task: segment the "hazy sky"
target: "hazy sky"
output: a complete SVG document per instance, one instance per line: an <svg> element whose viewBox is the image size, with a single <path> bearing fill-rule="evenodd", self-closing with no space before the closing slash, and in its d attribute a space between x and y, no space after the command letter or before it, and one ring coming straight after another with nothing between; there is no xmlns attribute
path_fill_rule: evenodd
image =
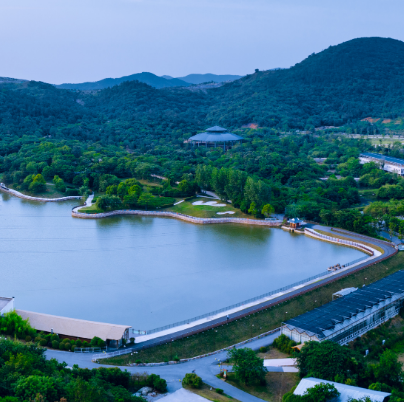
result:
<svg viewBox="0 0 404 402"><path fill-rule="evenodd" d="M145 71L161 75L183 76L192 73L245 74L253 72L255 68L264 70L276 67L289 67L314 52L318 52L328 47L356 37L375 36L389 37L404 40L404 28L402 20L404 13L404 0L0 0L0 76L39 80L54 83L93 81L108 77L117 77Z"/></svg>

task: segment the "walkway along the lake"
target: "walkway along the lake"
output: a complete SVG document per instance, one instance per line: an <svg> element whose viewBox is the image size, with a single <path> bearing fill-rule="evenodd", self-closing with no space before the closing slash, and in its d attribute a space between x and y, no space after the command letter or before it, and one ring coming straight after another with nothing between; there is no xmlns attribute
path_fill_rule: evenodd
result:
<svg viewBox="0 0 404 402"><path fill-rule="evenodd" d="M199 218L179 213L163 211L128 210L118 210L104 213L88 214L79 212L82 206L73 208L72 212L72 216L76 218L91 219L99 219L113 216L124 215L158 216L159 217L169 217L178 219L197 224L233 223L264 226L273 227L278 227L283 223L280 221L270 221L250 219L240 218Z"/></svg>
<svg viewBox="0 0 404 402"><path fill-rule="evenodd" d="M34 197L26 195L18 191L11 189L7 189L1 186L0 187L0 191L13 195L20 198L29 200L33 201L48 202L55 202L69 200L76 199L80 199L83 197L79 196L71 196L56 198L48 198Z"/></svg>

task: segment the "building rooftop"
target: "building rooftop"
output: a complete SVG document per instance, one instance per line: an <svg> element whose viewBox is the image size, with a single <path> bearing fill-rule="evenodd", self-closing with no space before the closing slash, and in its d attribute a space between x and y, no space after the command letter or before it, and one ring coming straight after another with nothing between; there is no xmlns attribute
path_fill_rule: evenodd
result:
<svg viewBox="0 0 404 402"><path fill-rule="evenodd" d="M12 298L4 297L0 297L0 311L5 307L6 307L8 303L9 303L13 300Z"/></svg>
<svg viewBox="0 0 404 402"><path fill-rule="evenodd" d="M399 271L378 281L326 304L322 306L285 322L285 324L290 330L299 329L311 336L316 335L320 340L325 338L342 329L385 305L401 297L404 292L404 271Z"/></svg>
<svg viewBox="0 0 404 402"><path fill-rule="evenodd" d="M31 326L40 331L51 332L52 328L54 333L78 338L91 339L96 336L104 340L119 340L123 337L125 330L131 328L131 326L110 324L83 320L57 316L21 310L16 310L17 314L21 316L24 319L29 319Z"/></svg>
<svg viewBox="0 0 404 402"><path fill-rule="evenodd" d="M189 138L189 141L212 142L222 142L235 141L239 141L243 140L243 137L233 133L228 132L227 129L222 128L218 126L215 126L207 129L206 128L206 132L197 134Z"/></svg>
<svg viewBox="0 0 404 402"><path fill-rule="evenodd" d="M341 296L339 297L345 296L357 290L358 290L358 288L352 287L350 288L346 288L342 289L339 291L333 294L333 296Z"/></svg>
<svg viewBox="0 0 404 402"><path fill-rule="evenodd" d="M310 388L321 383L330 384L334 385L341 395L332 402L347 402L351 399L361 400L362 398L369 397L372 402L383 402L387 397L391 395L390 393L383 392L371 390L354 386L347 385L315 378L309 377L301 380L294 392L295 395L303 395L309 387Z"/></svg>
<svg viewBox="0 0 404 402"><path fill-rule="evenodd" d="M399 158L391 157L375 153L371 153L365 152L360 154L362 156L373 158L385 161L386 162L390 162L398 164L404 165L404 160Z"/></svg>

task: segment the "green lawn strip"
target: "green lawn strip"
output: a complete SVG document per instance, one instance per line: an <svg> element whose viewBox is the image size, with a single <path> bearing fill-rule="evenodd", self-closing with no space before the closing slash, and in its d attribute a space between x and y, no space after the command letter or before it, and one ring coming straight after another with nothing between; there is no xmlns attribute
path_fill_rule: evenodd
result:
<svg viewBox="0 0 404 402"><path fill-rule="evenodd" d="M66 193L63 193L57 190L55 186L47 182L46 186L46 190L43 192L38 193L34 193L27 191L22 191L16 190L27 196L42 198L58 198L67 197ZM13 188L13 185L9 185L8 187L15 190L15 188ZM73 187L68 187L71 188Z"/></svg>
<svg viewBox="0 0 404 402"><path fill-rule="evenodd" d="M286 320L297 316L331 301L332 294L344 288L353 287L360 287L364 284L369 284L400 270L404 267L404 253L398 253L392 257L382 262L370 266L358 272L352 274L335 282L328 284L263 311L213 329L158 346L142 350L133 356L129 354L102 360L104 364L119 365L125 365L139 361L146 363L170 361L177 357L181 359L193 357L211 352L230 346L278 327Z"/></svg>
<svg viewBox="0 0 404 402"><path fill-rule="evenodd" d="M380 247L370 243L360 240L348 238L334 232L328 232L316 229L315 230L315 231L322 234L327 236L345 240L349 241L353 241L357 243L364 244L362 245L370 247L374 249L375 249L383 254L384 254L384 250Z"/></svg>
<svg viewBox="0 0 404 402"><path fill-rule="evenodd" d="M266 385L246 385L238 380L236 378L234 373L228 373L227 382L231 385L243 391L266 401L274 402L277 401L281 401L283 395L291 390L300 380L298 373L272 372L266 375Z"/></svg>
<svg viewBox="0 0 404 402"><path fill-rule="evenodd" d="M232 398L232 397L225 394L220 394L216 392L216 389L204 383L203 383L201 388L197 389L190 387L184 387L184 388L193 393L194 393L211 401L226 402L240 402L239 400Z"/></svg>

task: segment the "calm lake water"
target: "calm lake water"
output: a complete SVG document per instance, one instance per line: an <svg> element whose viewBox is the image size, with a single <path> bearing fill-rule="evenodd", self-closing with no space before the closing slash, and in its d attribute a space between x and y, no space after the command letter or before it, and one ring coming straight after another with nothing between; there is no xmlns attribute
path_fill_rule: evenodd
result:
<svg viewBox="0 0 404 402"><path fill-rule="evenodd" d="M275 229L228 224L199 226L168 218L137 217L133 216L108 218L101 220L84 220L71 218L71 208L79 202L43 203L26 201L1 193L0 198L0 296L15 296L16 308L51 314L91 320L130 325L137 329L150 329L209 312L276 289L324 271L330 265L347 263L364 255L360 251L323 242Z"/></svg>

